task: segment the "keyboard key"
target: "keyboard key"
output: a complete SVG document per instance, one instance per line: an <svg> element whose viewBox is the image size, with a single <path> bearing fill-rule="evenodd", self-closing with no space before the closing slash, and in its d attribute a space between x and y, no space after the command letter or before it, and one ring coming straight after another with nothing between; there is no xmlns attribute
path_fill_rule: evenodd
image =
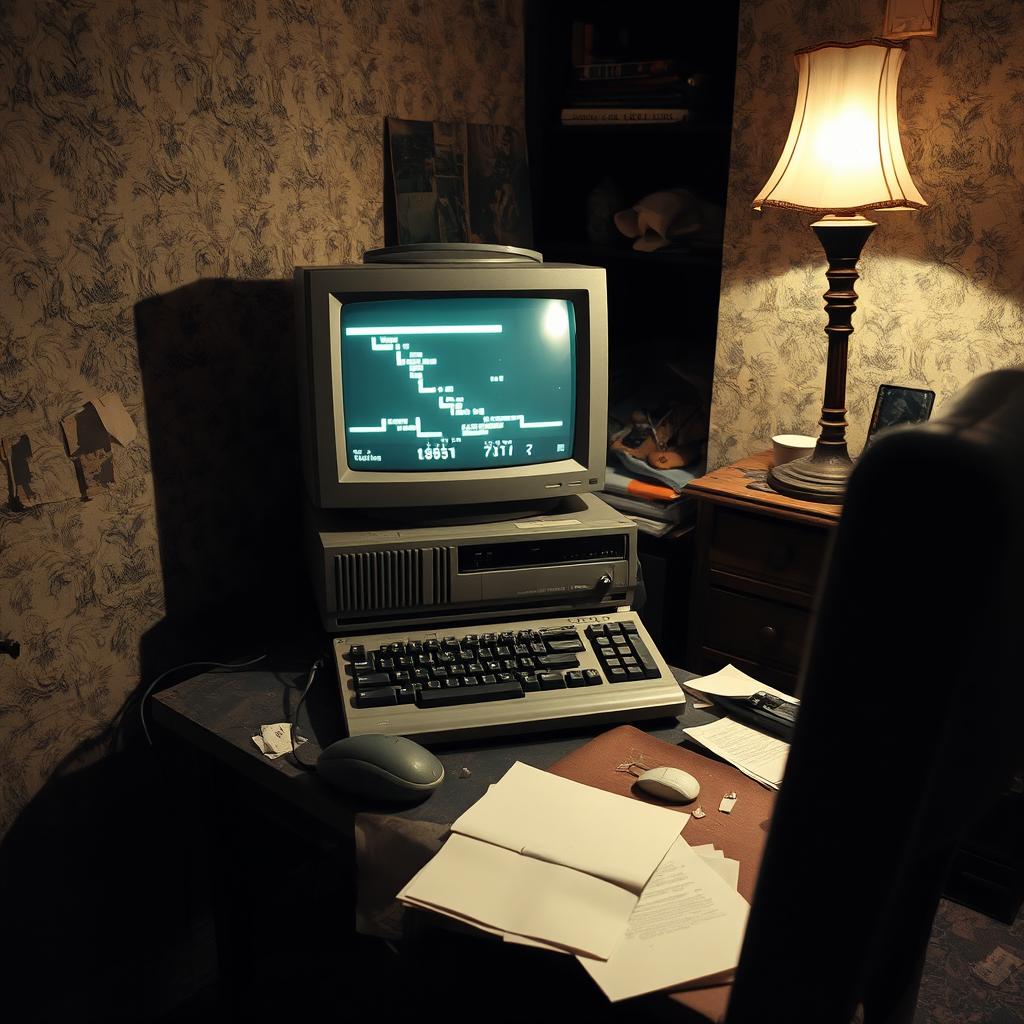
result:
<svg viewBox="0 0 1024 1024"><path fill-rule="evenodd" d="M601 685L603 681L599 671L592 669L583 669L583 674L585 685Z"/></svg>
<svg viewBox="0 0 1024 1024"><path fill-rule="evenodd" d="M395 687L382 687L356 693L355 706L359 708L367 708L396 705L398 703Z"/></svg>
<svg viewBox="0 0 1024 1024"><path fill-rule="evenodd" d="M574 636L572 639L562 639L548 640L548 647L550 651L554 653L564 652L580 652L584 650L584 645L580 639Z"/></svg>
<svg viewBox="0 0 1024 1024"><path fill-rule="evenodd" d="M365 662L366 658L366 651L364 645L359 644L350 646L347 659L354 663Z"/></svg>
<svg viewBox="0 0 1024 1024"><path fill-rule="evenodd" d="M632 638L632 644L635 654L643 669L645 677L650 678L656 678L660 676L660 672L656 663L653 657L639 636Z"/></svg>
<svg viewBox="0 0 1024 1024"><path fill-rule="evenodd" d="M537 678L542 690L562 689L566 688L566 683L561 674L557 672L548 672L539 672Z"/></svg>
<svg viewBox="0 0 1024 1024"><path fill-rule="evenodd" d="M537 665L543 668L575 668L579 667L579 661L575 654L569 653L557 653L536 657Z"/></svg>
<svg viewBox="0 0 1024 1024"><path fill-rule="evenodd" d="M565 681L568 687L580 687L586 685L585 679L582 671L567 671L564 676Z"/></svg>
<svg viewBox="0 0 1024 1024"><path fill-rule="evenodd" d="M393 684L390 675L386 672L373 673L357 676L355 681L356 685L359 690L370 689L383 686L389 686Z"/></svg>
<svg viewBox="0 0 1024 1024"><path fill-rule="evenodd" d="M627 671L620 667L618 668L609 668L608 673L609 681L613 683L623 682L629 678Z"/></svg>
<svg viewBox="0 0 1024 1024"><path fill-rule="evenodd" d="M523 688L517 683L496 683L491 685L481 685L469 688L463 687L456 690L447 689L439 691L421 691L417 698L417 705L422 708L440 707L479 702L520 698L524 696Z"/></svg>
<svg viewBox="0 0 1024 1024"><path fill-rule="evenodd" d="M404 686L396 688L397 701L398 705L415 703L416 689L412 686Z"/></svg>

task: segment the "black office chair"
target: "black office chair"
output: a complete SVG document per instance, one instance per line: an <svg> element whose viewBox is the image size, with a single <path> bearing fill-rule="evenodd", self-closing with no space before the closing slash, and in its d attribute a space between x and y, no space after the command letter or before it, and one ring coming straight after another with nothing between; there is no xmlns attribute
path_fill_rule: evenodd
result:
<svg viewBox="0 0 1024 1024"><path fill-rule="evenodd" d="M896 429L878 438L855 466L826 574L801 678L802 707L767 844L727 1017L727 1023L848 1024L860 1003L866 1024L893 1024L912 1020L931 925L951 859L965 834L1019 765L1024 696L1024 368L982 375L929 424Z"/></svg>

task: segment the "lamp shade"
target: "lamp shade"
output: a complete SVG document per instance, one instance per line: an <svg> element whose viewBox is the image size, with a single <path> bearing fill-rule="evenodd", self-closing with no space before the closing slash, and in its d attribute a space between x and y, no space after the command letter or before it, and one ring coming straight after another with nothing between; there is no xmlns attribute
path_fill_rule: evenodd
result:
<svg viewBox="0 0 1024 1024"><path fill-rule="evenodd" d="M928 205L911 178L902 150L897 119L897 80L905 55L905 43L880 39L851 43L827 43L794 53L799 78L796 105L789 135L779 163L753 203L754 209L775 206L826 214L851 214L868 209L916 209Z"/></svg>

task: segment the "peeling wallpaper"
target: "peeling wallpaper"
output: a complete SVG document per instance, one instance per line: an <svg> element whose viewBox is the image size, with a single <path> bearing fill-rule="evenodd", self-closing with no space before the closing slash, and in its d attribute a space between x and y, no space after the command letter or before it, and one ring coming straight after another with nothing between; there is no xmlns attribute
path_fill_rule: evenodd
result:
<svg viewBox="0 0 1024 1024"><path fill-rule="evenodd" d="M920 213L878 212L870 218L878 223L862 254L847 380L848 436L852 455L862 448L878 384L893 383L934 389L937 415L944 401L982 371L1024 362L1024 3L1001 0L943 0L938 38L911 38L900 82L899 111L904 151L912 174L930 206ZM829 40L848 41L881 35L886 0L789 0L742 0L728 201L709 452L709 468L769 447L773 433L818 434L827 345L822 296L827 287L825 255L809 226L814 215L771 209L755 215L749 206L774 167L788 133L796 92L795 49Z"/></svg>
<svg viewBox="0 0 1024 1024"><path fill-rule="evenodd" d="M128 445L112 445L114 483L86 502L73 494L25 510L4 500L0 509L0 634L21 641L20 659L0 659L0 835L48 777L105 737L139 683L141 637L164 617L173 595L203 594L209 606L235 599L240 581L208 571L209 559L267 547L270 498L292 483L292 449L282 440L293 383L287 376L291 334L290 277L295 264L346 262L383 243L383 133L385 117L521 124L523 104L522 15L520 0L178 0L12 1L0 11L0 440L28 435L52 496L67 481L60 422L94 396L115 392L140 430ZM249 475L220 487L218 473L240 463ZM165 526L192 526L171 536Z"/></svg>

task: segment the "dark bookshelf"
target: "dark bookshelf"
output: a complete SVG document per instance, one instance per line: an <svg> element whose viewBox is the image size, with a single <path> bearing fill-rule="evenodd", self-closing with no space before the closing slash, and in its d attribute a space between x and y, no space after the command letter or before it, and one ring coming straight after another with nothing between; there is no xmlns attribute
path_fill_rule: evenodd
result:
<svg viewBox="0 0 1024 1024"><path fill-rule="evenodd" d="M605 238L594 237L595 190L610 184L621 210L658 191L681 189L724 213L727 187L739 0L697 5L635 0L629 3L528 0L526 7L526 114L536 246L546 259L605 267L608 275L610 342L610 387L613 404L623 389L642 394L645 375L660 386L680 370L702 390L706 416L710 409L721 264L721 237L705 234L697 245L680 242L653 252L641 252L604 220ZM689 120L676 124L562 124L564 107L589 103L603 107L607 94L623 91L636 106L682 103L690 109ZM635 71L637 63L659 61L662 73L648 81L602 82L590 93L576 65L583 58L598 74ZM581 53L582 24L591 26L586 54Z"/></svg>

